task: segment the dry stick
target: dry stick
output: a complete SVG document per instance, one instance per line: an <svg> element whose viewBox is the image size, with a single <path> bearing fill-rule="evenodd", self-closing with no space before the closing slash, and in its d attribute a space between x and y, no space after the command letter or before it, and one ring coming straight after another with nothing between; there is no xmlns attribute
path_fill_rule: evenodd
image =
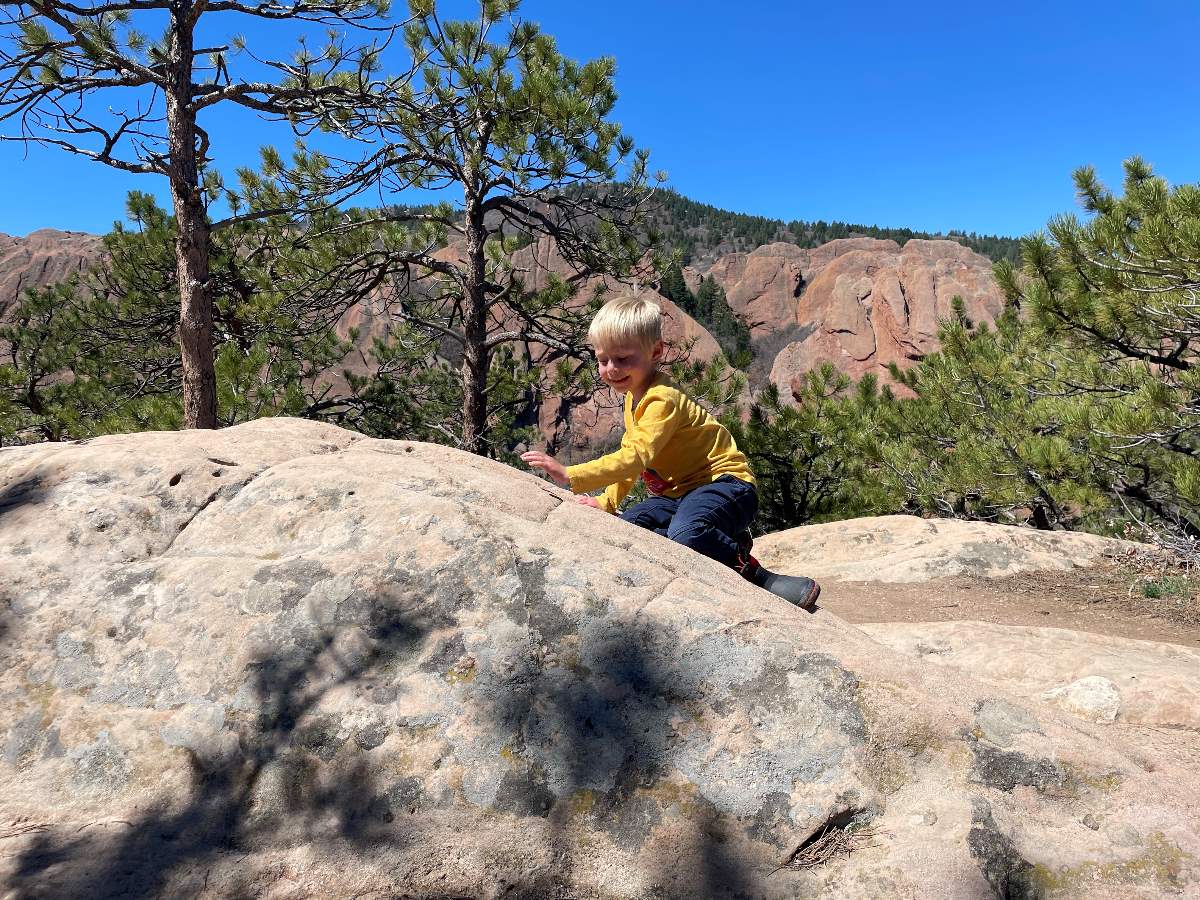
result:
<svg viewBox="0 0 1200 900"><path fill-rule="evenodd" d="M842 855L848 858L851 852L878 846L872 840L884 832L883 829L868 827L860 828L852 831L829 826L816 840L804 847L800 848L785 862L772 871L769 875L784 869L805 870L823 867L833 858Z"/></svg>

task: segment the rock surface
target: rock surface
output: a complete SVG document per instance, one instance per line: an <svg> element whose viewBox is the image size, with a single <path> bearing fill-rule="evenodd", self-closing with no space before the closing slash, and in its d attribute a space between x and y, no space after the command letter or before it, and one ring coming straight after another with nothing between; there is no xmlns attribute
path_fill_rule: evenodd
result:
<svg viewBox="0 0 1200 900"><path fill-rule="evenodd" d="M1200 796L1194 771L1131 752L1116 733L881 644L826 612L809 616L756 589L714 562L578 504L530 475L438 446L372 440L313 422L263 420L223 431L103 437L81 444L0 449L0 798L0 884L15 897L322 897L835 898L1013 897L1130 898L1194 895L1200 882ZM862 848L817 869L772 871L806 841L852 821L878 829Z"/></svg>
<svg viewBox="0 0 1200 900"><path fill-rule="evenodd" d="M1086 566L1104 558L1150 551L1144 545L1081 533L1045 531L1019 527L948 519L925 519L913 516L891 515L796 527L755 539L754 553L765 566L786 573L841 580L892 583L920 582L945 576L966 575L992 578L1034 571L1065 570Z"/></svg>
<svg viewBox="0 0 1200 900"><path fill-rule="evenodd" d="M1075 715L1098 722L1146 725L1200 732L1200 651L1175 644L1127 639L1056 628L1019 627L974 621L907 624L893 623L860 626L863 630L895 651L994 682L1026 698L1049 703Z"/></svg>

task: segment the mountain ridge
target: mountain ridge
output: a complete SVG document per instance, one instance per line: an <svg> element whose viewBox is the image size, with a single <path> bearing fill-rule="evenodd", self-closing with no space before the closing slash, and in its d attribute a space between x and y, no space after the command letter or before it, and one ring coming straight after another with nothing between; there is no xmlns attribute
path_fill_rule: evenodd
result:
<svg viewBox="0 0 1200 900"><path fill-rule="evenodd" d="M660 218L654 223L662 228L663 243L680 251L685 265L704 271L721 256L734 252L747 252L772 243L788 243L804 249L812 249L837 239L854 238L875 238L895 241L901 247L911 239L953 240L996 262L1004 259L1020 262L1020 238L954 230L947 232L931 232L908 228L858 224L839 221L793 219L789 221L728 210L688 198L674 190L660 189L661 207L670 213L665 222Z"/></svg>

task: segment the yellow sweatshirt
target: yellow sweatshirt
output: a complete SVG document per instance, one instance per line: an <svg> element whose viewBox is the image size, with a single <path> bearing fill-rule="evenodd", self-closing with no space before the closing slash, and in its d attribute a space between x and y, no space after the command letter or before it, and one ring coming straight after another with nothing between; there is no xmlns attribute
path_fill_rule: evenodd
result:
<svg viewBox="0 0 1200 900"><path fill-rule="evenodd" d="M638 404L634 408L632 392L626 393L624 407L624 432L619 450L593 461L567 467L571 490L576 493L584 493L602 486L608 486L598 499L602 509L612 514L644 471L648 471L665 485L658 493L675 499L695 488L712 482L724 475L732 475L751 484L756 483L745 456L739 451L730 432L706 411L659 374L653 380Z"/></svg>

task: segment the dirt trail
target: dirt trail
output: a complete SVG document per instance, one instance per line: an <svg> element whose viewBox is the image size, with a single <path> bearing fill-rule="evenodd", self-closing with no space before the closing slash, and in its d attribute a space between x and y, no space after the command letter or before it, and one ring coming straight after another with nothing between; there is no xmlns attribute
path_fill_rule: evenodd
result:
<svg viewBox="0 0 1200 900"><path fill-rule="evenodd" d="M1142 575L1123 567L1113 565L1063 572L1038 572L998 579L987 579L958 576L914 584L822 581L821 607L853 623L977 620L1008 625L1055 627L1135 639L1169 642L1193 647L1200 646L1200 599L1194 596L1153 599L1144 596Z"/></svg>

